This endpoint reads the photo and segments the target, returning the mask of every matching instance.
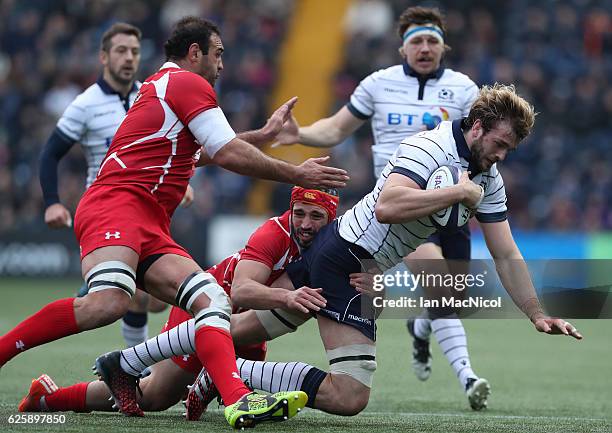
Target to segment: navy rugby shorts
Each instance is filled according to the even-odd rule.
[[[295,288],[305,286],[324,289],[322,295],[327,299],[327,305],[317,313],[338,322],[354,327],[372,341],[376,340],[376,327],[374,313],[371,307],[371,301],[364,300],[362,309],[362,295],[349,284],[349,274],[366,271],[361,264],[360,260],[374,260],[367,250],[342,238],[338,232],[338,223],[335,221],[320,230],[310,247],[302,253],[301,259],[289,265],[286,270]]]

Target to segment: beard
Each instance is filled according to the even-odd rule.
[[[293,228],[291,231],[291,234],[293,238],[300,247],[301,248],[308,248],[312,243],[314,239],[314,232],[310,230],[307,231],[297,230]],[[303,233],[306,233],[311,235],[309,240],[303,240],[299,235]]]
[[[135,71],[133,70],[129,72],[131,72],[129,76],[129,78],[127,78],[123,75],[120,74],[121,69],[120,67],[118,71],[112,70],[114,69],[109,69],[109,72],[111,76],[114,80],[122,85],[128,85],[134,81]]]
[[[491,166],[485,167],[486,160],[483,155],[484,151],[482,142],[482,138],[474,141],[470,150],[472,155],[472,161],[476,168],[481,172],[488,170]]]

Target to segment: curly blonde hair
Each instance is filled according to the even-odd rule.
[[[509,121],[513,131],[519,142],[529,135],[534,125],[536,113],[534,107],[528,102],[516,93],[515,86],[496,83],[490,86],[483,86],[480,90],[478,98],[474,102],[464,123],[465,129],[470,129],[476,120],[480,120],[485,132],[491,130],[500,121]]]

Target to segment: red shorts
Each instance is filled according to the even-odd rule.
[[[244,359],[257,360],[265,360],[267,349],[266,342],[244,346],[239,346],[235,347],[236,355]],[[183,369],[196,375],[202,370],[202,365],[195,353],[194,355],[176,356],[171,358],[173,362]],[[170,312],[168,320],[161,330],[162,333],[192,318],[193,317],[183,310],[175,306],[173,306]]]
[[[125,246],[134,250],[142,260],[154,254],[175,254],[186,257],[191,258],[187,251],[173,240],[170,234],[170,220],[165,211],[145,188],[135,185],[110,186],[102,185],[91,187],[84,195],[78,206],[75,217],[75,234],[81,250],[81,259],[98,248],[109,246]]]

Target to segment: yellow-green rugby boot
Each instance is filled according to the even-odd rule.
[[[247,394],[235,403],[225,408],[225,416],[229,424],[236,429],[252,428],[259,423],[264,422],[278,422],[287,420],[301,411],[305,406],[308,400],[307,394],[302,391],[283,391],[271,395],[261,394],[254,392]]]

